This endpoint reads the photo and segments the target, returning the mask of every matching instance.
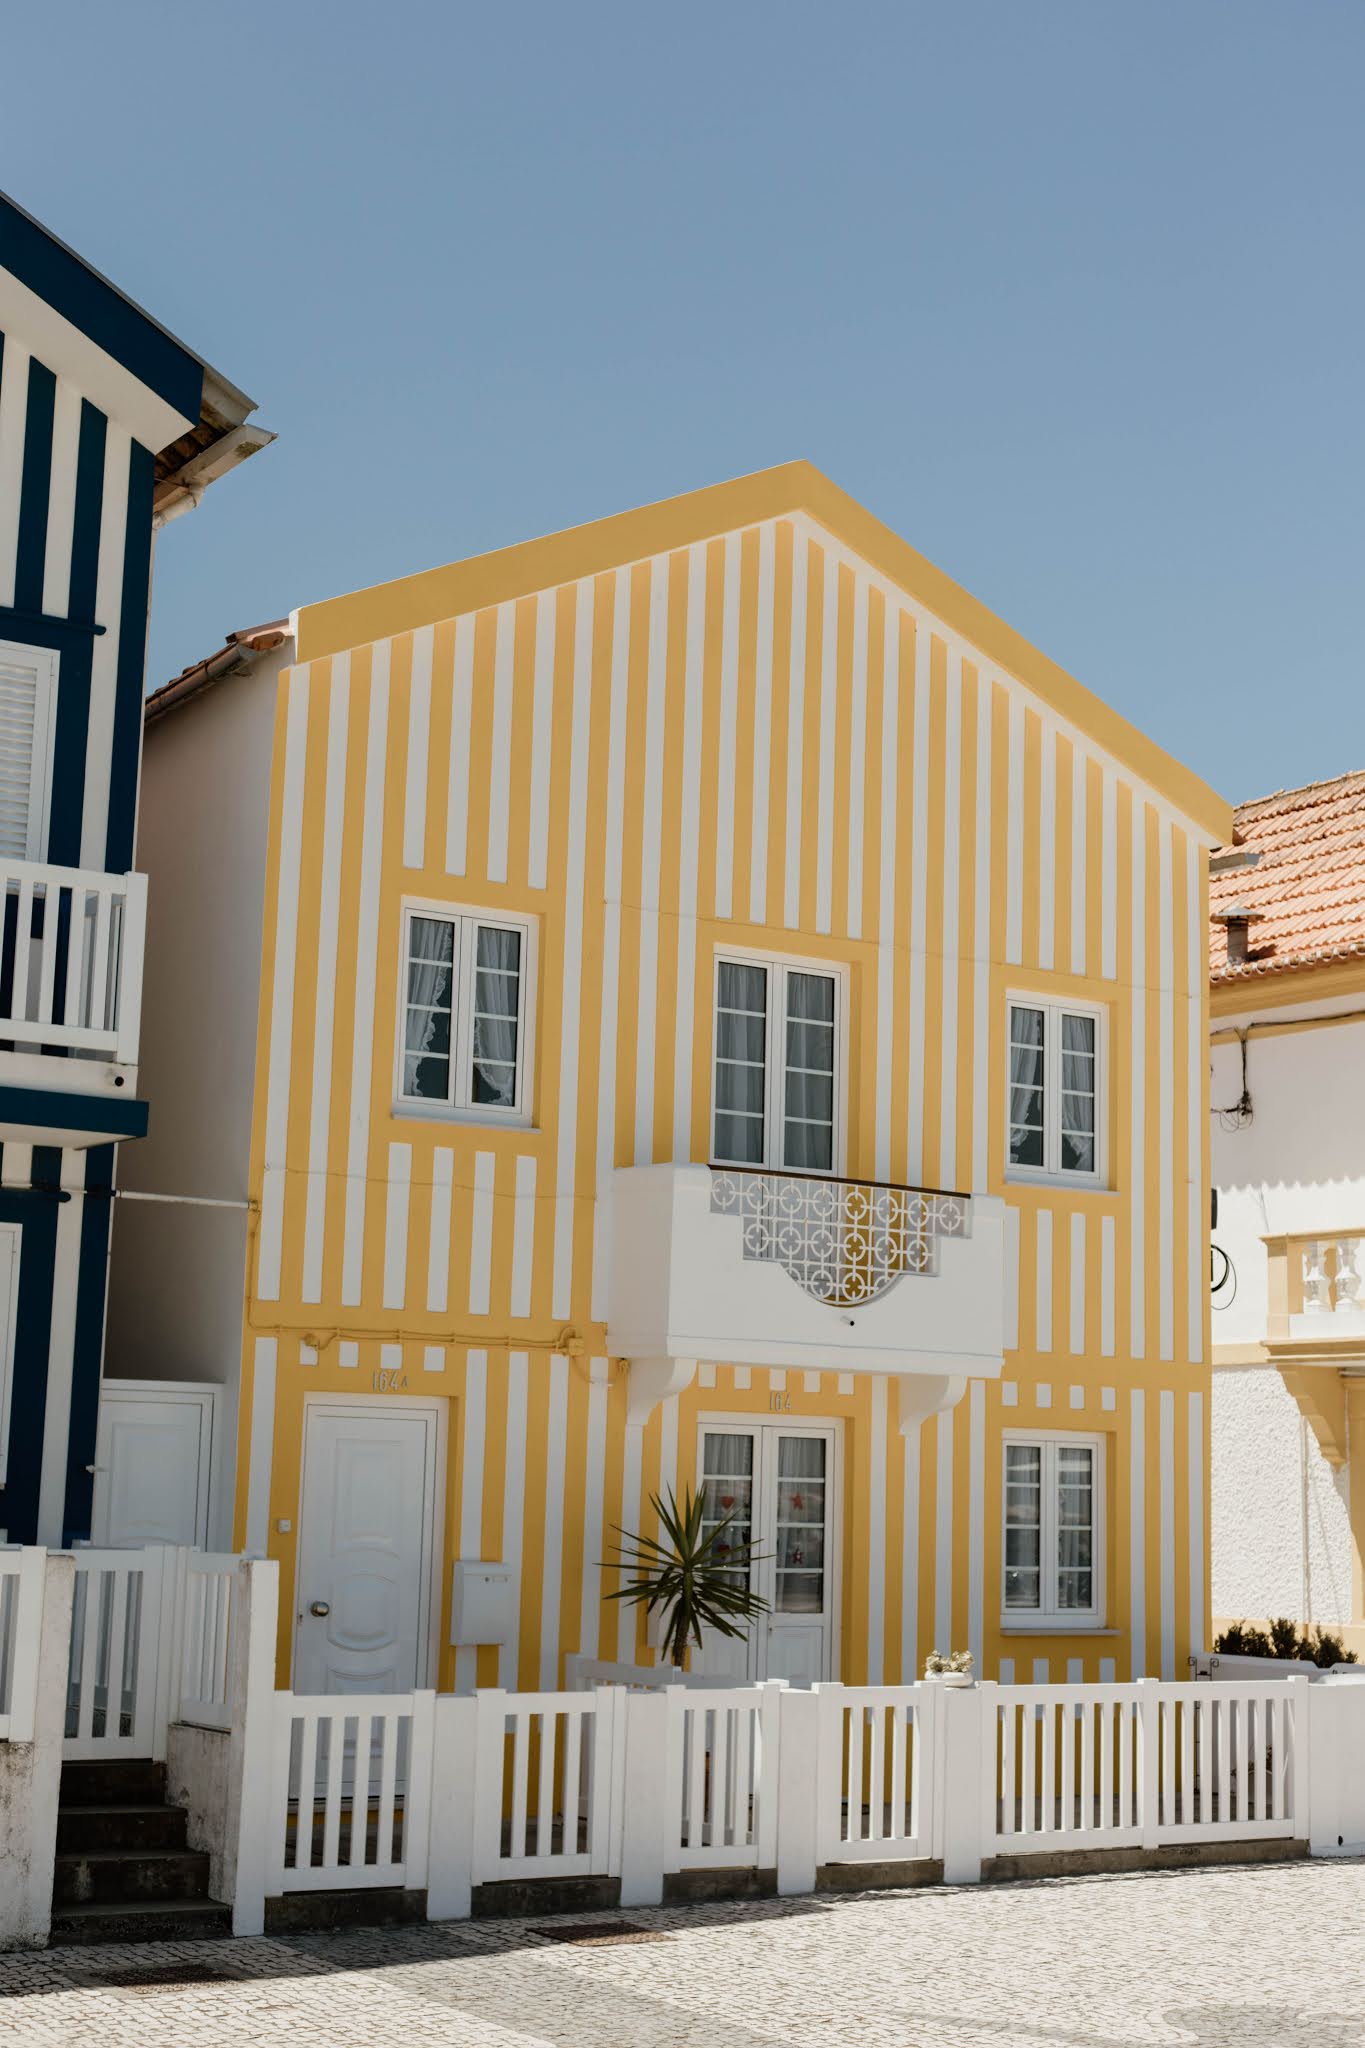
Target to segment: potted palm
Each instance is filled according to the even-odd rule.
[[[688,1488],[680,1505],[674,1493],[651,1497],[650,1504],[658,1520],[658,1536],[647,1537],[616,1529],[620,1541],[616,1557],[605,1565],[635,1574],[606,1597],[644,1606],[649,1617],[661,1616],[663,1657],[678,1671],[684,1667],[689,1647],[701,1648],[705,1629],[733,1639],[743,1638],[748,1624],[768,1610],[768,1601],[749,1587],[749,1570],[759,1555],[750,1541],[735,1541],[733,1512],[707,1530],[702,1497]]]

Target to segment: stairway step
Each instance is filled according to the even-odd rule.
[[[106,1904],[70,1904],[54,1909],[49,1940],[52,1946],[110,1943],[135,1943],[228,1938],[231,1934],[231,1908],[210,1900],[171,1900],[146,1900],[123,1907]]]
[[[54,1869],[54,1905],[103,1904],[131,1907],[148,1901],[173,1900],[188,1902],[206,1898],[210,1861],[207,1853],[182,1849],[128,1852],[117,1850],[57,1854]]]
[[[166,1796],[166,1768],[164,1763],[143,1759],[114,1758],[110,1759],[84,1759],[62,1765],[59,1804],[66,1807],[130,1803],[163,1804]]]
[[[186,1850],[187,1814],[185,1808],[151,1804],[77,1805],[58,1809],[57,1853],[77,1853],[107,1850],[138,1852],[145,1850]]]

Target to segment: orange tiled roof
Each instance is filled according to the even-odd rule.
[[[1247,961],[1228,966],[1224,925],[1211,925],[1211,977],[1217,985],[1365,955],[1365,769],[1242,804],[1235,810],[1235,844],[1259,852],[1257,865],[1210,877],[1210,908],[1215,913],[1240,903],[1263,916],[1250,924]]]

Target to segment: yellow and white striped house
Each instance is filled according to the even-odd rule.
[[[654,1656],[638,1611],[611,1599],[613,1529],[651,1530],[650,1496],[695,1485],[757,1541],[768,1612],[745,1643],[708,1649],[706,1667],[731,1675],[911,1679],[930,1648],[971,1647],[988,1676],[1179,1676],[1207,1621],[1207,849],[1230,835],[1228,806],[804,462],[311,607],[272,633],[244,636],[150,700],[140,852],[152,886],[145,1059],[159,1120],[134,1166],[145,1190],[199,1201],[121,1205],[115,1335],[174,1401],[213,1384],[211,1530],[281,1560],[280,1672],[300,1690],[563,1682],[567,1655],[635,1664]]]

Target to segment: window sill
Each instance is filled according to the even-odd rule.
[[[437,1103],[425,1103],[400,1099],[392,1103],[392,1113],[395,1118],[449,1126],[469,1127],[486,1131],[505,1130],[522,1133],[538,1131],[532,1117],[515,1112],[484,1111],[478,1109],[454,1108]]]
[[[1089,1622],[1023,1623],[1003,1620],[998,1627],[1001,1634],[1016,1637],[1031,1637],[1040,1639],[1066,1635],[1118,1638],[1121,1633],[1120,1629]]]
[[[1103,1181],[1085,1179],[1079,1176],[1055,1175],[1010,1169],[1004,1174],[1004,1185],[1008,1188],[1032,1188],[1047,1192],[1106,1197],[1116,1200],[1121,1191]]]

